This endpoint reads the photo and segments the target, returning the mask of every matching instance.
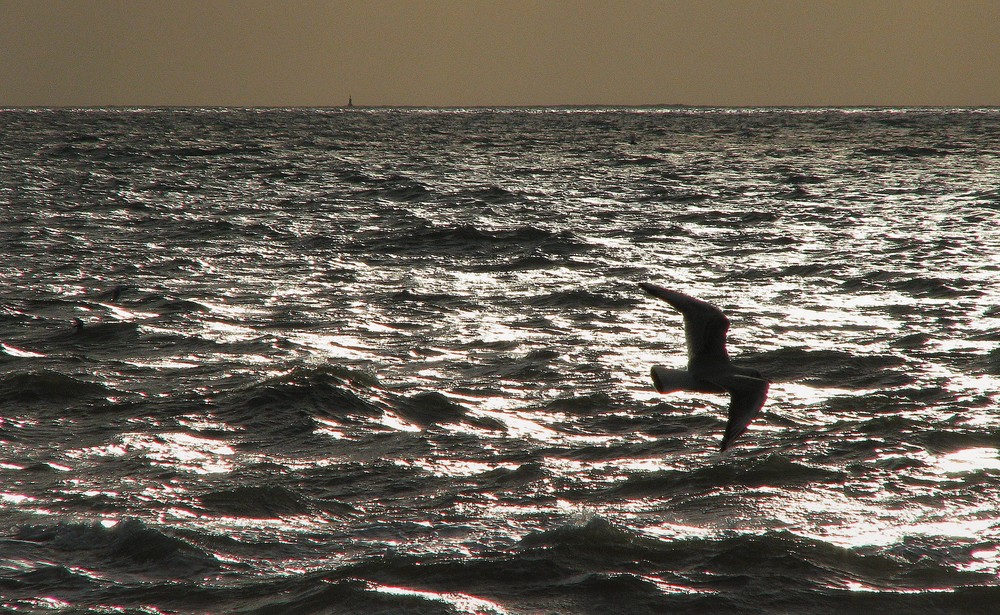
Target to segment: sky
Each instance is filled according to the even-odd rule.
[[[691,104],[716,106],[887,105],[1000,106],[1000,0],[254,0],[0,0],[0,106],[339,106],[352,97],[356,105],[463,106]]]

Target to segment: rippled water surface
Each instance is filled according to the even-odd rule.
[[[141,110],[0,110],[0,609],[24,612],[233,613],[665,613],[994,612],[1000,582],[1000,111],[935,109]],[[763,413],[731,451],[718,453],[727,399],[709,394],[656,395],[647,376],[651,364],[683,365],[685,350],[680,315],[637,290],[645,280],[714,302],[731,317],[730,353],[773,380]]]

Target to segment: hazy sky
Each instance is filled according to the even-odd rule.
[[[1000,105],[1000,0],[689,0],[550,1],[518,0],[344,0],[314,1],[290,0],[0,0],[0,105],[341,105],[352,95],[356,104],[389,105],[699,104],[710,105]]]

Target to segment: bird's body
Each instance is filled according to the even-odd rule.
[[[661,393],[684,391],[707,393],[729,393],[731,397],[726,430],[721,446],[724,451],[744,432],[763,406],[768,392],[769,382],[756,370],[732,365],[726,350],[726,336],[730,322],[719,308],[702,300],[652,284],[643,283],[639,286],[648,293],[667,302],[683,314],[688,353],[688,364],[686,370],[655,366],[650,371],[656,390]]]

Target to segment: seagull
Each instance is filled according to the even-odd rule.
[[[721,310],[714,305],[682,293],[647,283],[640,283],[640,287],[649,294],[667,302],[683,315],[688,351],[688,364],[686,370],[654,366],[651,370],[652,382],[659,393],[686,391],[705,393],[729,393],[731,398],[726,429],[721,444],[721,451],[726,451],[745,430],[764,405],[770,383],[756,370],[732,365],[726,350],[726,336],[730,323]]]

